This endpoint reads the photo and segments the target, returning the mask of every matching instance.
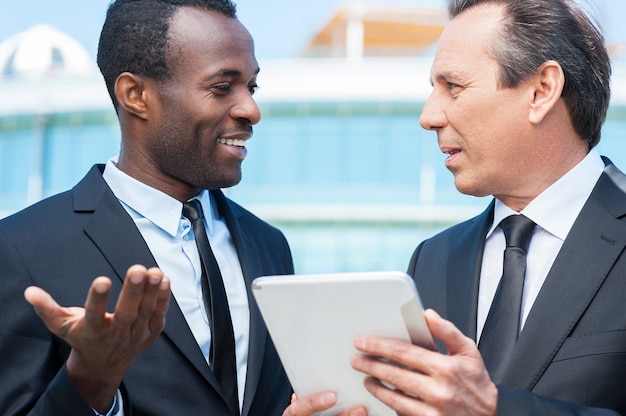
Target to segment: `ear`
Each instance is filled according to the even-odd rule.
[[[148,119],[148,97],[149,93],[147,89],[148,86],[146,80],[142,77],[128,72],[124,72],[118,76],[115,86],[115,94],[118,102],[119,108],[142,119]]]
[[[546,116],[554,107],[561,97],[565,81],[565,77],[562,68],[558,62],[551,60],[542,64],[539,68],[536,75],[532,78],[531,85],[533,95],[531,99],[529,117],[529,121],[534,124],[538,124],[542,122]]]

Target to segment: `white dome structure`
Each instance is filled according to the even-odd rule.
[[[52,114],[108,110],[113,110],[104,82],[93,60],[83,46],[73,38],[48,25],[36,25],[3,41],[0,45],[0,117],[19,115]]]
[[[94,71],[95,65],[84,47],[73,38],[48,25],[37,25],[25,31],[17,34],[0,43],[0,78],[34,77],[41,78],[75,75],[88,75]]]

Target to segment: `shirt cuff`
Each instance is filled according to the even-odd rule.
[[[119,401],[117,396],[120,396],[120,391],[118,390],[115,395],[113,404],[111,408],[107,413],[103,414],[100,413],[96,411],[96,410],[92,408],[93,411],[96,416],[123,416],[123,412],[118,415],[119,411],[120,413],[120,408],[119,403],[121,399],[121,396]]]

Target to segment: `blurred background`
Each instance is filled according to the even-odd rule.
[[[263,116],[248,147],[243,181],[225,193],[283,231],[291,244],[298,273],[377,270],[406,270],[411,253],[418,243],[451,224],[467,219],[484,209],[490,199],[463,196],[455,190],[451,174],[445,170],[434,133],[423,131],[418,124],[419,114],[430,91],[429,74],[435,43],[446,22],[442,1],[432,0],[347,2],[338,0],[297,1],[287,0],[239,0],[238,16],[253,35],[261,68],[257,97]],[[120,135],[116,117],[95,63],[98,38],[109,0],[66,0],[59,2],[24,0],[0,7],[0,217],[6,216],[36,201],[72,187],[94,163],[103,163],[118,152]],[[620,21],[626,10],[626,2],[614,0],[580,0],[604,28],[614,61],[613,96],[599,149],[621,168],[626,168],[626,149],[622,137],[626,128],[626,26]]]

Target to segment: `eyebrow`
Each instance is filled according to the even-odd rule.
[[[463,80],[456,74],[452,72],[448,71],[436,75],[435,79],[438,81],[449,82],[459,83]],[[430,84],[434,86],[434,81],[431,76],[430,80]]]
[[[238,70],[230,69],[223,69],[219,71],[206,77],[206,81],[219,77],[225,77],[223,76],[229,77],[227,76],[234,77],[241,76],[242,72]],[[257,67],[253,75],[257,75],[260,71],[260,67]]]

